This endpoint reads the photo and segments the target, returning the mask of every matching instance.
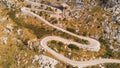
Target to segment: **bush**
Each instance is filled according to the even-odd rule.
[[[69,44],[68,47],[69,48],[72,50],[79,50],[79,49],[76,45],[72,44]]]
[[[67,28],[68,31],[75,33],[75,30],[71,28]]]
[[[102,44],[106,44],[107,43],[105,39],[101,38],[99,38],[99,40]]]

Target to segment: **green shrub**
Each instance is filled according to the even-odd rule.
[[[68,47],[69,48],[72,50],[79,50],[79,49],[76,45],[72,44],[69,44]]]

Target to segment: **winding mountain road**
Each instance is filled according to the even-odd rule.
[[[47,42],[52,41],[50,40],[55,40],[60,41],[66,44],[72,44],[70,43],[77,45],[79,47],[80,44],[76,42],[67,40],[68,39],[64,39],[60,37],[56,36],[50,36],[46,37],[41,40],[41,44],[44,49],[45,49],[54,56],[58,59],[64,62],[74,66],[77,67],[81,68],[84,67],[91,66],[99,64],[108,63],[120,63],[120,60],[112,59],[98,59],[86,61],[77,61],[71,60],[65,57],[64,56],[59,54],[47,46]],[[84,46],[84,45],[83,44],[83,46]],[[88,46],[89,46],[89,45],[88,44]]]
[[[55,40],[60,41],[66,44],[74,44],[80,48],[86,49],[92,51],[96,51],[96,52],[100,50],[100,43],[98,41],[88,37],[85,37],[77,35],[66,30],[56,26],[52,24],[43,18],[36,14],[30,11],[29,10],[28,8],[24,7],[22,7],[21,10],[22,12],[33,17],[35,17],[43,22],[48,25],[51,26],[56,29],[71,35],[75,37],[89,41],[90,43],[91,44],[87,45],[76,42],[66,39],[56,36],[48,36],[42,39],[41,42],[41,46],[51,54],[58,59],[59,59],[59,60],[74,66],[81,67],[79,68],[84,67],[91,66],[104,63],[120,63],[120,60],[114,59],[98,59],[86,61],[77,61],[71,60],[67,58],[62,55],[59,54],[47,46],[47,43],[52,40]]]
[[[31,7],[36,6],[40,6],[44,5],[46,7],[51,7],[51,9],[55,9],[53,10],[57,9],[57,12],[58,14],[62,13],[62,10],[59,9],[55,7],[50,6],[50,5],[38,3],[27,0],[25,0],[25,3],[29,5],[29,4],[34,6]],[[41,8],[41,10],[42,10],[42,9]],[[58,13],[58,12],[59,12],[60,13]]]
[[[24,7],[21,9],[24,13],[25,13],[33,17],[35,17],[40,20],[44,22],[46,24],[55,28],[56,28],[56,29],[71,35],[75,37],[89,41],[91,43],[89,45],[85,45],[84,43],[84,45],[79,43],[79,47],[85,49],[93,51],[99,51],[100,47],[100,43],[98,41],[91,38],[80,36],[68,31],[54,25],[49,22],[43,18],[38,15],[33,13],[33,12],[28,11],[28,8]],[[27,10],[26,11],[26,9],[27,9]]]

